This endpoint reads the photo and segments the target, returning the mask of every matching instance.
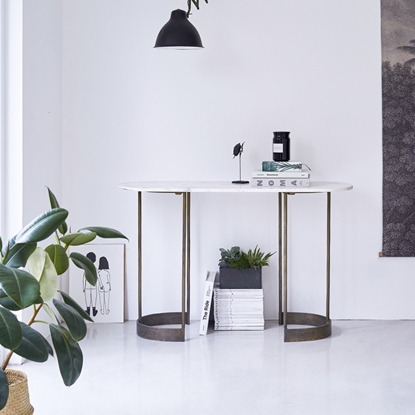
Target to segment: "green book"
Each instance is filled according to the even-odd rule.
[[[298,161],[277,162],[275,161],[263,161],[262,164],[262,171],[274,171],[278,172],[289,171],[302,171],[302,166],[303,166],[302,162]]]

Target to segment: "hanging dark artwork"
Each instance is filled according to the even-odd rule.
[[[382,85],[383,107],[383,235],[382,256],[393,257],[415,257],[415,0],[381,0],[382,26]]]

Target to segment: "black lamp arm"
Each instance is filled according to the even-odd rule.
[[[189,17],[191,9],[191,4],[193,3],[199,11],[199,1],[201,0],[189,0],[187,1],[188,5],[187,17]],[[208,0],[204,0],[206,1],[207,4],[208,2]]]

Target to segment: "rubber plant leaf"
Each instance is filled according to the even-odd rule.
[[[32,328],[26,324],[20,321],[22,332],[22,340],[20,344],[14,351],[18,355],[34,362],[44,362],[48,359],[49,355],[48,351],[47,342],[43,336],[37,331]]]
[[[77,302],[71,297],[67,294],[65,292],[59,291],[59,292],[62,296],[64,302],[72,307],[80,314],[82,318],[91,322],[93,322],[93,320]]]
[[[53,344],[58,362],[61,375],[65,385],[69,386],[73,385],[81,374],[83,363],[83,357],[82,352],[77,342],[72,337],[68,330],[61,325],[50,324],[50,331]]]
[[[53,298],[53,303],[58,312],[59,312],[72,336],[76,341],[80,341],[86,336],[87,330],[86,324],[84,320],[75,309],[61,301]]]
[[[89,232],[85,233],[81,232],[76,232],[78,233],[71,233],[64,236],[60,238],[61,243],[62,242],[67,246],[77,246],[85,244],[95,239],[97,235],[95,232]]]
[[[18,311],[22,309],[21,307],[20,307],[12,301],[2,289],[0,289],[0,305],[12,311]]]
[[[68,270],[69,266],[69,260],[65,250],[61,245],[56,244],[52,244],[45,248],[45,250],[51,259],[55,267],[57,274],[61,275]]]
[[[55,313],[55,310],[50,307],[48,303],[44,303],[43,305],[43,309],[48,315],[54,324],[59,324],[58,318],[57,317]]]
[[[27,261],[30,256],[36,248],[37,243],[33,242],[34,243],[15,244],[8,254],[4,264],[10,267],[15,268],[25,267]]]
[[[45,343],[48,351],[48,354],[53,357],[54,355],[54,351],[52,347],[49,342],[45,339]]]
[[[39,282],[29,273],[23,270],[10,268],[0,264],[0,280],[1,288],[5,293],[15,304],[21,308],[25,308],[37,302],[40,296],[40,289]]]
[[[15,242],[15,237],[14,237],[10,239],[5,245],[2,243],[1,251],[2,261],[3,261],[6,259],[4,258],[9,250],[14,246]]]
[[[30,273],[39,281],[40,287],[40,294],[42,298],[45,302],[51,300],[55,295],[57,291],[58,287],[58,275],[55,268],[53,263],[49,256],[42,248],[38,247],[29,258],[27,262],[27,268]]]
[[[9,394],[9,389],[8,380],[5,372],[1,369],[0,370],[0,410],[4,408],[7,402]]]
[[[96,268],[92,262],[85,256],[79,253],[74,252],[70,254],[70,257],[74,264],[79,268],[84,270],[84,275],[87,281],[93,286],[95,286],[97,281],[97,272]]]
[[[58,208],[60,207],[56,197],[55,196],[51,190],[47,187],[49,198],[51,208]],[[65,220],[59,227],[58,229],[61,234],[64,235],[68,231],[68,227]]]
[[[54,208],[39,216],[27,225],[16,235],[15,239],[15,243],[39,242],[45,239],[54,233],[59,226],[64,222],[68,215],[68,211],[64,209],[60,208]]]
[[[93,232],[97,234],[99,237],[104,238],[121,238],[129,240],[128,239],[128,238],[120,232],[119,231],[112,228],[104,227],[93,226],[91,227],[86,227],[82,228],[77,232],[88,231]]]
[[[12,350],[18,347],[22,340],[22,330],[19,322],[15,315],[10,311],[0,306],[0,344],[4,347]]]

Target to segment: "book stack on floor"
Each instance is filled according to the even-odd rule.
[[[213,293],[214,303],[214,319],[215,323],[214,330],[264,330],[263,289],[225,289],[215,288]]]
[[[310,184],[310,171],[307,166],[300,161],[277,162],[273,161],[263,161],[261,170],[255,170],[252,175],[251,186],[258,187],[308,187]]]

